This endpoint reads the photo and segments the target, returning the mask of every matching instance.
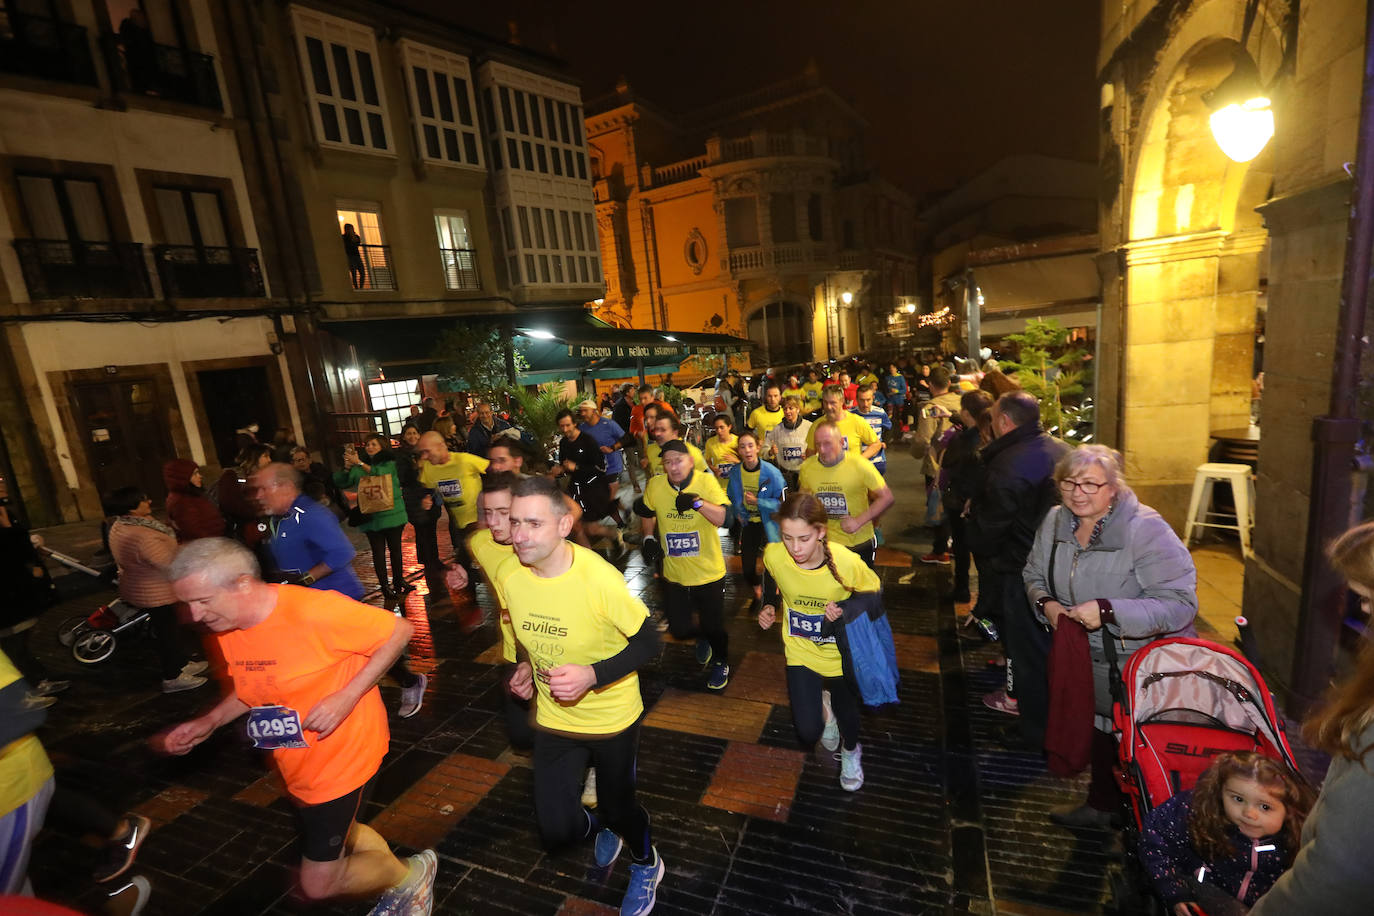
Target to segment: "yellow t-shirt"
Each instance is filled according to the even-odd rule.
[[[486,577],[498,602],[502,655],[506,662],[513,663],[517,660],[515,638],[505,596],[494,578],[495,573],[506,559],[514,555],[513,546],[496,543],[490,529],[482,528],[473,533],[468,539],[469,554]]]
[[[5,816],[30,800],[53,775],[52,765],[38,738],[31,733],[10,742],[0,749],[0,817]],[[0,651],[0,687],[5,687],[19,680],[21,675],[4,653]]]
[[[646,448],[646,458],[648,462],[650,476],[658,476],[664,473],[661,457],[661,449],[658,443],[650,441]],[[701,451],[693,443],[686,443],[689,453],[693,457],[695,470],[709,473],[710,469]]]
[[[782,397],[784,400],[788,397],[795,397],[804,403],[807,399],[807,395],[803,388],[787,388],[782,391]]]
[[[425,487],[439,490],[445,505],[456,525],[461,529],[477,522],[477,500],[481,487],[480,476],[486,472],[489,463],[486,459],[467,453],[452,452],[448,461],[441,466],[422,461],[420,480]]]
[[[650,617],[647,608],[628,588],[621,572],[593,551],[570,543],[574,558],[567,573],[543,579],[513,556],[502,564],[494,578],[507,601],[516,637],[527,653],[536,671],[552,669],[564,664],[590,665],[617,655]],[[573,704],[554,700],[546,683],[536,675],[536,723],[542,728],[587,735],[613,735],[636,722],[643,710],[636,671],[613,683],[591,689]]]
[[[869,522],[852,534],[845,533],[839,524],[842,517],[861,515],[870,505],[869,493],[887,486],[881,475],[870,461],[860,456],[849,454],[833,467],[824,466],[817,455],[804,460],[799,472],[799,487],[813,492],[823,504],[829,517],[828,536],[832,544],[856,546],[871,540],[874,536],[873,525]]]
[[[737,450],[738,437],[731,433],[728,441],[722,442],[718,436],[712,436],[704,444],[704,456],[709,468],[719,476],[723,467],[727,472],[729,467],[739,463],[739,458]]]
[[[827,602],[845,600],[854,592],[873,592],[880,588],[879,578],[856,554],[843,545],[831,544],[829,548],[836,570],[844,584],[840,584],[825,565],[815,569],[803,569],[795,564],[782,543],[766,544],[763,554],[765,568],[778,586],[781,601],[776,609],[787,665],[806,667],[824,677],[843,676],[842,662],[834,637],[820,635]]]
[[[753,430],[761,445],[768,432],[775,426],[782,422],[784,415],[781,405],[775,411],[770,411],[762,405],[753,410],[749,415],[747,422],[748,426]]]
[[[678,512],[675,507],[677,493],[665,474],[651,479],[645,488],[643,499],[646,506],[655,513],[657,522],[656,535],[664,555],[664,575],[670,581],[681,585],[694,586],[716,581],[725,576],[725,567],[717,528],[697,510]],[[719,483],[710,473],[695,470],[681,490],[694,493],[707,503],[723,506],[730,503]]]
[[[757,497],[761,469],[761,465],[751,472],[742,467],[740,468],[743,494],[753,494]],[[750,507],[746,500],[746,509],[750,522],[756,522],[761,521],[756,504]]]
[[[823,383],[819,381],[813,382],[808,382],[801,384],[801,390],[804,394],[805,402],[803,406],[803,412],[810,412],[821,408],[821,396],[823,387]]]
[[[847,412],[836,423],[841,434],[843,446],[852,457],[862,457],[863,448],[878,441],[877,437],[872,428],[867,422],[855,414]],[[807,435],[807,449],[813,453],[815,449],[814,440],[816,427],[825,419],[814,421]]]

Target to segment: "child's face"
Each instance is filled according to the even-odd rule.
[[[1255,839],[1279,833],[1283,826],[1287,808],[1277,795],[1254,780],[1240,777],[1233,777],[1227,780],[1223,788],[1223,803],[1226,816],[1247,838]]]

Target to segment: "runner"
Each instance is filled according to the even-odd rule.
[[[804,396],[804,402],[802,408],[803,413],[808,413],[822,409],[821,397],[824,385],[820,378],[820,372],[814,367],[807,370],[807,380],[801,386]]]
[[[728,638],[723,617],[725,568],[718,530],[724,523],[729,502],[713,475],[694,468],[688,445],[677,438],[662,444],[665,474],[652,478],[636,507],[644,526],[643,558],[652,566],[662,559],[667,614],[670,631],[676,640],[697,637],[696,658],[701,665],[711,665],[707,682],[708,689],[721,690],[729,683]],[[699,626],[692,627],[692,614],[696,612]],[[656,533],[662,536],[661,548]]]
[[[808,438],[812,423],[801,416],[802,403],[799,398],[789,396],[783,399],[783,421],[768,432],[766,441],[777,458],[776,463],[782,473],[788,489],[794,491],[797,487],[797,474],[805,457]]]
[[[730,472],[727,489],[730,518],[740,526],[741,559],[743,576],[753,592],[752,610],[762,598],[762,588],[757,566],[759,555],[765,543],[773,543],[779,541],[779,530],[773,517],[785,494],[785,483],[781,472],[773,465],[760,459],[759,440],[754,432],[744,432],[739,438],[738,450],[741,461]]]
[[[625,522],[621,514],[619,500],[620,477],[625,465],[623,443],[626,434],[624,429],[612,419],[607,419],[602,416],[595,403],[590,400],[585,400],[578,405],[579,428],[596,442],[605,457],[607,478],[609,482],[611,515],[618,526],[623,527]]]
[[[810,750],[818,740],[828,752],[841,748],[840,786],[846,791],[855,792],[864,784],[859,737],[861,699],[845,677],[834,635],[826,635],[823,621],[835,622],[843,613],[837,602],[850,598],[853,592],[877,592],[881,586],[877,576],[856,553],[843,546],[827,543],[828,520],[825,508],[813,493],[802,492],[789,495],[777,513],[782,542],[768,544],[763,553],[766,573],[764,604],[758,615],[759,626],[768,630],[777,618],[777,607],[783,607],[782,639],[786,657],[788,693],[794,722],[800,741]]]
[[[332,592],[263,583],[257,562],[245,547],[224,538],[206,538],[183,546],[167,573],[178,599],[187,603],[193,620],[211,630],[225,660],[232,686],[214,708],[153,738],[154,747],[168,754],[186,754],[220,727],[248,714],[247,731],[255,746],[269,751],[298,815],[301,840],[300,888],[306,899],[382,897],[372,913],[429,915],[438,857],[428,849],[402,862],[392,854],[385,839],[355,818],[367,799],[389,744],[389,729],[376,682],[400,655],[414,629],[407,620]]]
[[[653,910],[657,887],[665,872],[665,864],[652,844],[648,814],[636,799],[637,739],[643,708],[636,669],[654,657],[660,645],[644,604],[630,592],[620,571],[589,550],[566,542],[572,523],[561,492],[548,478],[529,478],[515,484],[510,512],[511,533],[516,557],[502,564],[495,577],[507,600],[516,637],[530,657],[518,665],[509,687],[517,697],[535,700],[533,771],[536,818],[542,841],[550,849],[594,837],[594,860],[599,868],[612,867],[625,843],[631,852],[630,881],[620,910],[627,916],[641,916]],[[580,803],[579,791],[587,764],[597,768],[598,807],[595,814]]]
[[[661,454],[662,444],[672,440],[681,441],[682,426],[675,416],[660,412],[654,419],[651,429],[654,438],[647,447],[646,454],[648,472],[650,477],[661,476],[664,470]],[[702,451],[692,444],[683,442],[692,458],[694,468],[704,473],[711,473]]]
[[[590,538],[603,537],[609,541],[615,558],[622,556],[627,550],[618,527],[601,524],[599,520],[610,516],[610,488],[606,473],[606,456],[592,436],[583,432],[576,422],[570,410],[564,409],[555,416],[562,437],[558,449],[558,464],[551,469],[550,475],[554,477],[568,475],[570,482],[569,494],[581,509],[581,536],[576,540],[584,546],[590,546]]]
[[[829,518],[829,543],[848,547],[873,568],[876,550],[873,522],[894,503],[894,498],[891,490],[868,459],[844,452],[840,432],[835,423],[825,419],[812,429],[818,453],[803,463],[799,473],[800,489],[813,492],[825,508]]]
[[[769,431],[782,422],[784,413],[781,403],[782,396],[780,387],[777,382],[770,379],[763,386],[763,404],[753,410],[748,417],[748,426],[754,433],[761,448],[763,448]],[[762,455],[766,460],[771,456],[766,448]]]
[[[451,452],[440,434],[432,431],[423,434],[417,444],[421,456],[420,483],[435,492],[449,513],[452,547],[455,556],[464,567],[471,567],[470,559],[466,557],[465,538],[475,528],[477,521],[476,499],[480,489],[480,475],[487,470],[489,463],[486,458],[465,452]],[[434,496],[422,499],[422,509],[430,509]]]
[[[739,462],[737,447],[738,440],[732,430],[731,418],[725,414],[717,414],[713,421],[714,435],[705,442],[703,450],[706,462],[711,471],[720,479],[728,478],[731,469]]]
[[[879,449],[870,459],[876,469],[885,477],[886,469],[886,459],[885,442],[892,428],[892,421],[887,412],[875,406],[876,391],[872,385],[858,389],[856,406],[850,412],[867,423],[878,440]]]
[[[823,411],[821,417],[813,423],[808,433],[807,456],[817,454],[814,439],[818,425],[827,420],[837,427],[843,449],[854,456],[871,460],[881,450],[882,445],[868,423],[846,410],[843,389],[837,385],[827,385],[822,394]]]

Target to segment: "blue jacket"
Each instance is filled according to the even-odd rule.
[[[315,582],[313,588],[336,591],[358,601],[364,593],[363,586],[351,566],[356,550],[331,512],[302,493],[284,516],[273,521],[270,551],[278,568],[286,573],[303,574],[323,561],[331,570],[330,574]]]
[[[785,495],[785,483],[781,473],[772,463],[760,460],[759,465],[758,514],[764,526],[767,542],[780,542],[780,529],[773,517]],[[727,486],[727,493],[730,503],[727,522],[733,517],[746,525],[749,521],[749,511],[743,500],[742,464],[735,464],[730,470]]]
[[[902,404],[906,402],[908,390],[907,382],[903,375],[883,375],[878,391],[882,403]]]

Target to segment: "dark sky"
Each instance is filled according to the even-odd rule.
[[[554,2],[550,0],[502,0],[461,4],[463,25],[505,39],[509,21],[516,21],[521,44],[561,56],[582,82],[585,100],[608,93],[623,74],[637,95],[676,112],[796,75],[814,57],[824,82],[851,102],[870,123],[869,154],[885,177],[918,194],[951,186],[1011,153],[1035,152],[1095,161],[1096,155],[1096,57],[1100,0],[739,0]],[[417,8],[434,2],[452,13],[454,0],[408,0]]]

